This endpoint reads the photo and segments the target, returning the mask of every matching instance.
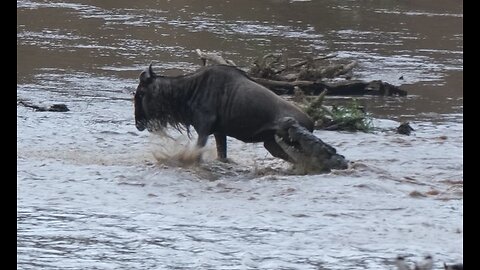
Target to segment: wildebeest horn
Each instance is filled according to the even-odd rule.
[[[152,68],[153,61],[150,62],[152,63],[150,63],[148,71],[149,71],[149,75],[152,77],[155,75]]]
[[[155,74],[152,67],[153,61],[152,61],[149,66],[148,69],[144,70],[140,75],[140,80],[145,82],[146,81],[149,79],[154,77],[155,75]]]

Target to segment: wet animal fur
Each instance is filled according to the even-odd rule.
[[[300,125],[313,132],[313,121],[299,108],[278,96],[266,88],[256,83],[242,71],[234,67],[221,65],[205,67],[193,73],[175,77],[160,76],[154,73],[151,64],[148,69],[142,72],[140,76],[140,82],[134,95],[135,107],[135,121],[137,129],[141,131],[146,129],[152,132],[165,129],[168,125],[180,131],[186,130],[188,135],[190,126],[194,127],[198,135],[197,147],[201,148],[205,146],[209,135],[214,134],[216,142],[218,159],[226,160],[227,156],[226,136],[230,136],[245,142],[263,142],[266,149],[274,156],[290,161],[289,157],[275,141],[274,136],[277,129],[277,120],[287,116],[296,119]]]

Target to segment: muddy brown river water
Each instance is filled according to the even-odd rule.
[[[293,0],[235,1],[124,1],[39,1],[17,0],[17,99],[47,106],[56,103],[65,103],[70,112],[36,112],[19,104],[17,108],[17,269],[394,269],[393,260],[398,255],[405,256],[409,263],[429,254],[433,256],[435,269],[441,269],[444,263],[463,262],[463,1],[454,0],[394,1],[297,1]],[[196,48],[220,53],[245,69],[258,57],[271,52],[284,53],[294,58],[309,54],[338,53],[338,60],[357,60],[360,64],[354,71],[355,78],[365,80],[380,79],[408,90],[408,97],[357,97],[374,119],[375,130],[371,133],[315,131],[316,135],[333,146],[353,163],[350,169],[321,175],[296,175],[289,165],[270,156],[261,144],[248,144],[229,138],[231,165],[215,161],[214,139],[210,139],[205,155],[205,162],[198,166],[183,165],[170,158],[192,144],[185,135],[170,131],[174,140],[135,130],[131,91],[137,86],[139,73],[152,61],[158,74],[179,74],[193,71],[201,65],[195,53]],[[400,121],[409,121],[415,130],[410,137],[394,133]],[[328,97],[326,103],[345,102],[352,98]]]

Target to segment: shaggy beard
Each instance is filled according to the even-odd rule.
[[[163,122],[159,120],[148,120],[145,126],[150,133],[151,133],[164,137],[168,138],[173,139],[173,137],[167,133],[168,126],[168,122]],[[182,135],[185,131],[190,140],[191,138],[191,132],[189,127],[190,126],[182,124],[176,123],[174,125],[170,124],[174,129],[178,131],[179,131]]]

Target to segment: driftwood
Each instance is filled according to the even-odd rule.
[[[295,69],[301,68],[303,66],[312,66],[315,62],[332,58],[337,56],[336,54],[332,54],[309,59],[301,61],[291,65],[288,64],[288,59],[284,57],[270,53],[254,61],[253,65],[249,72],[249,74],[255,77],[266,78],[291,81],[299,78],[298,73]],[[283,67],[278,67],[276,66],[283,63]],[[325,70],[322,75],[327,73],[329,71]],[[270,61],[269,59],[274,59]]]
[[[320,80],[326,78],[334,78],[346,74],[352,70],[357,64],[356,60],[346,65],[342,64],[337,64],[319,68],[307,68],[301,69],[298,73],[298,77],[295,79],[302,80],[312,80],[310,81]]]
[[[252,79],[279,95],[293,95],[296,87],[308,95],[318,95],[327,90],[327,95],[340,95],[344,96],[369,95],[394,96],[407,96],[407,91],[403,90],[398,87],[380,80],[376,80],[369,82],[357,80],[346,80],[339,82],[328,82],[325,80],[349,74],[359,64],[355,61],[345,64],[334,64],[319,66],[318,62],[329,59],[334,58],[336,54],[327,55],[314,58],[310,57],[306,60],[301,61],[291,65],[288,64],[288,60],[280,55],[276,55],[270,53],[254,61],[254,65],[247,73]],[[202,61],[203,65],[207,65],[209,63],[230,65],[237,66],[232,61],[226,60],[219,54],[203,52],[197,48],[196,52]]]
[[[343,106],[332,106],[328,107],[322,104],[328,91],[324,91],[311,101],[306,97],[301,90],[296,89],[295,93],[293,96],[292,101],[294,102],[308,114],[314,122],[315,129],[332,130],[361,131],[366,132],[370,132],[373,127],[370,119],[367,115],[363,107],[358,105],[354,98],[349,105]]]
[[[23,100],[18,102],[18,104],[20,104],[26,107],[32,108],[36,111],[43,111],[60,112],[64,112],[69,111],[68,107],[64,104],[54,104],[49,107],[35,105],[28,102]]]
[[[302,61],[301,61],[286,67],[279,70],[275,73],[280,73],[288,69],[289,68],[293,68],[300,67],[308,63],[310,61],[308,60],[304,60]],[[318,57],[317,58],[313,58],[312,61],[316,61],[329,59],[337,56],[337,54],[330,54],[330,55]]]
[[[291,82],[271,80],[260,78],[251,78],[258,83],[268,88],[272,91],[279,95],[293,95],[295,87],[300,88],[306,95],[318,95],[328,89],[328,95],[346,95],[350,96],[361,95],[371,95],[394,96],[406,96],[407,92],[394,85],[378,80],[368,82],[356,80],[354,81],[346,81],[334,83],[303,81],[295,81]]]
[[[209,63],[206,61],[210,61],[216,64],[225,65],[229,65],[236,66],[234,62],[230,60],[225,60],[222,56],[212,53],[207,53],[203,52],[199,49],[196,49],[196,52],[199,56],[203,63],[203,66],[205,66]]]

